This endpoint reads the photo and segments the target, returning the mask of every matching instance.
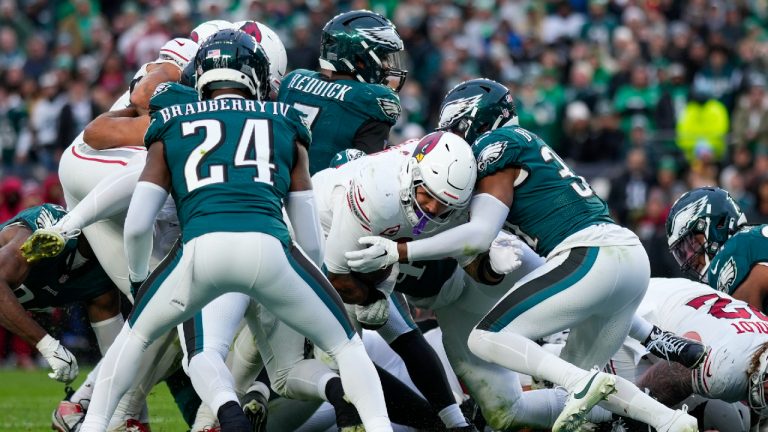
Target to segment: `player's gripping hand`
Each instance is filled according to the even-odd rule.
[[[355,310],[356,318],[363,328],[373,330],[380,328],[386,323],[389,317],[389,307],[387,297],[376,301],[368,305],[355,305]]]
[[[503,275],[512,272],[521,266],[522,262],[523,250],[524,244],[517,236],[501,231],[492,243],[489,252],[490,262],[492,270],[498,274]]]
[[[397,248],[397,243],[388,239],[376,236],[366,236],[361,238],[357,241],[362,245],[369,245],[366,249],[355,251],[349,251],[345,253],[347,263],[353,271],[363,273],[369,273],[389,266],[399,261],[399,256]]]
[[[74,355],[68,350],[57,340],[47,334],[37,343],[36,347],[48,362],[53,370],[48,376],[55,380],[67,383],[71,382],[77,377],[79,370],[77,362]]]

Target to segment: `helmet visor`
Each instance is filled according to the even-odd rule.
[[[390,87],[396,92],[399,92],[402,88],[406,81],[407,75],[407,70],[405,70],[405,55],[403,50],[386,53],[380,56],[381,65],[383,70],[383,77],[381,83]]]

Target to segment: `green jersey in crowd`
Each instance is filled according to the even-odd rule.
[[[291,241],[282,216],[282,200],[287,194],[290,184],[290,174],[296,159],[295,141],[309,145],[312,135],[299,112],[284,103],[264,102],[234,97],[221,98],[185,103],[163,108],[153,114],[145,138],[147,147],[158,141],[163,141],[165,159],[170,172],[172,185],[171,192],[176,204],[184,242],[209,232],[261,232],[274,236],[286,245]]]
[[[536,135],[518,126],[508,126],[491,131],[479,137],[472,146],[478,165],[478,181],[505,168],[520,168],[520,173],[515,181],[513,202],[505,226],[523,239],[540,255],[545,256],[567,237],[589,226],[602,223],[612,223],[606,203],[594,193],[584,178],[577,176],[568,168],[560,157]]]
[[[370,154],[380,151],[386,146],[390,128],[397,121],[401,110],[399,98],[388,86],[364,83],[352,80],[331,80],[321,73],[300,69],[285,75],[279,91],[278,100],[291,105],[304,113],[314,134],[312,145],[309,150],[310,175],[328,167],[328,163],[337,153],[346,149],[354,148]]]

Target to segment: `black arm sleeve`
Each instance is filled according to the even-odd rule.
[[[367,154],[374,153],[383,150],[388,144],[389,133],[391,126],[390,124],[374,120],[370,120],[360,126],[354,137],[353,144],[353,148],[359,149]]]

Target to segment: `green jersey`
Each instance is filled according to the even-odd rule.
[[[514,183],[514,199],[504,226],[525,240],[539,255],[545,256],[567,237],[589,226],[604,223],[612,223],[606,203],[594,193],[584,178],[577,176],[568,168],[560,157],[536,135],[518,126],[510,126],[497,129],[480,136],[472,146],[478,165],[478,180],[509,167],[520,168],[520,173]]]
[[[14,289],[14,294],[21,305],[27,310],[38,311],[61,306],[74,302],[90,300],[113,289],[113,284],[96,259],[85,259],[77,253],[78,239],[73,238],[68,240],[62,253],[55,257],[42,259],[32,264],[29,272],[22,285]],[[52,204],[45,204],[28,208],[0,226],[1,230],[11,225],[21,225],[33,231],[39,228],[47,228],[53,225],[66,215],[66,211],[60,206]]]
[[[170,106],[153,113],[145,138],[146,147],[157,141],[164,142],[164,156],[171,175],[171,193],[175,201],[184,243],[203,234],[214,232],[261,232],[274,236],[288,246],[290,239],[282,214],[282,201],[289,189],[291,172],[296,160],[295,141],[309,145],[312,136],[300,113],[286,104],[233,98],[217,98]]]
[[[174,82],[167,82],[157,85],[149,102],[149,112],[153,113],[163,108],[169,107],[173,105],[185,103],[195,102],[200,99],[196,90],[190,87]]]
[[[313,174],[328,167],[328,163],[338,152],[351,148],[357,148],[368,153],[383,150],[386,141],[386,135],[379,140],[378,148],[364,148],[360,145],[356,145],[356,137],[363,133],[365,127],[373,123],[382,123],[391,127],[397,121],[401,110],[399,98],[388,86],[364,83],[352,80],[330,80],[321,73],[300,69],[292,72],[283,78],[279,92],[278,100],[291,105],[304,113],[311,128],[315,132],[313,143],[309,150],[310,173]]]
[[[712,288],[732,295],[745,279],[756,264],[763,263],[768,263],[768,225],[757,225],[743,228],[726,241],[714,257],[707,270],[707,277],[708,283]],[[767,311],[766,305],[763,305],[763,310]]]

